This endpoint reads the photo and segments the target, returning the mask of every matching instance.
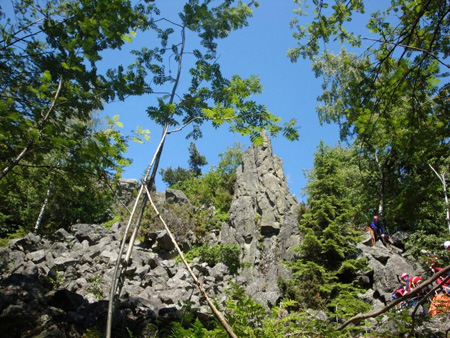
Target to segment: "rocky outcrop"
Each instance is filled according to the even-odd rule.
[[[119,249],[119,240],[123,232],[123,225],[118,223],[108,230],[99,225],[77,224],[72,226],[70,232],[63,229],[58,230],[50,240],[31,234],[21,239],[11,242],[9,247],[0,250],[0,327],[0,337],[81,337],[89,330],[102,332],[106,324],[107,302],[111,280]],[[129,328],[137,336],[150,336],[148,324],[179,319],[181,306],[189,300],[194,308],[198,308],[198,315],[209,316],[210,312],[196,286],[192,281],[184,265],[175,259],[174,247],[165,231],[159,231],[152,234],[143,242],[138,242],[133,250],[131,263],[126,272],[126,278],[118,308],[114,330],[114,337],[127,337]],[[190,266],[200,279],[211,297],[222,300],[229,278],[227,267],[222,262],[213,267],[197,261]]]
[[[399,279],[399,275],[404,272],[408,273],[412,276],[425,276],[426,274],[419,264],[415,264],[415,259],[395,246],[391,245],[390,248],[386,248],[380,241],[376,242],[375,246],[372,246],[370,235],[367,232],[363,241],[357,245],[360,259],[363,257],[367,259],[368,268],[365,272],[358,276],[355,282],[368,289],[365,293],[360,296],[363,300],[372,305],[375,310],[385,306],[390,302],[393,291],[403,284]]]
[[[100,225],[76,224],[67,230],[59,229],[49,239],[31,234],[11,242],[8,248],[0,249],[0,337],[74,337],[101,336],[106,324],[109,289],[125,224],[115,223],[109,231]],[[192,245],[237,244],[241,251],[241,267],[236,275],[230,275],[228,268],[223,262],[212,266],[195,259],[191,267],[202,283],[209,296],[221,304],[225,301],[230,279],[244,286],[247,294],[268,308],[277,303],[281,295],[278,285],[278,278],[288,279],[291,273],[281,263],[296,258],[292,248],[301,243],[302,237],[298,230],[297,211],[299,205],[288,189],[280,159],[274,155],[267,135],[262,145],[250,147],[243,156],[243,164],[238,168],[234,199],[231,206],[229,221],[222,225],[221,231],[212,231],[200,241],[192,231],[181,231],[177,237],[181,248],[188,250]],[[170,322],[180,319],[183,304],[189,303],[198,318],[207,320],[211,313],[185,267],[177,259],[173,244],[165,231],[148,232],[133,248],[132,260],[125,273],[126,277],[115,315],[113,337],[129,337],[129,330],[137,337],[157,336],[149,324],[157,323],[159,330]],[[352,282],[367,290],[358,296],[377,310],[390,302],[392,292],[401,284],[396,277],[402,272],[424,276],[425,274],[403,248],[404,233],[392,237],[396,244],[389,249],[379,242],[372,246],[369,234],[357,247],[360,256],[367,259],[368,268],[360,273]],[[168,189],[165,193],[155,193],[155,202],[196,211],[182,192]],[[378,332],[382,335],[396,335],[395,326],[388,330],[383,324],[390,323],[386,317],[381,320],[373,320],[372,332]],[[127,205],[139,184],[137,180],[124,181],[121,195]],[[424,329],[437,332],[446,326],[437,320]],[[328,321],[324,313],[321,320]]]
[[[300,243],[301,238],[298,228],[297,212],[298,202],[290,193],[283,170],[282,161],[273,154],[270,139],[265,135],[263,145],[253,145],[244,153],[242,165],[237,169],[237,177],[234,198],[231,204],[229,222],[222,226],[220,237],[222,243],[238,244],[242,252],[241,262],[242,266],[239,272],[239,280],[246,285],[247,294],[258,302],[267,306],[274,305],[279,299],[281,293],[278,287],[277,278],[289,278],[289,271],[282,265],[282,260],[290,260],[294,258],[294,254],[290,249]]]
[[[119,179],[118,184],[118,197],[121,202],[125,205],[129,205],[132,202],[135,195],[139,188],[140,184],[138,180],[136,179]]]

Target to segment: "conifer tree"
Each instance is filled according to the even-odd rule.
[[[360,195],[362,188],[357,160],[353,149],[347,149],[340,146],[333,148],[326,146],[321,141],[314,158],[314,167],[308,174],[308,182],[305,191],[308,195],[307,210],[300,218],[300,230],[304,236],[302,244],[296,250],[301,258],[287,265],[292,269],[294,278],[287,282],[287,294],[292,298],[298,300],[301,306],[307,308],[332,308],[334,304],[355,293],[356,289],[351,284],[352,278],[356,275],[357,271],[364,268],[364,261],[356,259],[356,250],[355,245],[359,238],[358,224],[364,219],[360,211],[362,201]],[[363,305],[355,300],[354,307],[358,308]],[[361,215],[359,220],[355,215]]]

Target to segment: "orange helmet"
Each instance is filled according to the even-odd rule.
[[[408,278],[409,278],[409,274],[407,273],[403,273],[400,275],[400,279],[404,281]]]

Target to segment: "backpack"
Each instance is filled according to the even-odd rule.
[[[392,293],[392,298],[395,299],[402,297],[405,293],[406,291],[404,287],[403,286],[394,291],[393,295]]]

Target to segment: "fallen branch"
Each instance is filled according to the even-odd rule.
[[[411,337],[414,331],[415,321],[415,315],[418,309],[418,307],[422,305],[434,291],[441,287],[446,281],[450,280],[450,275],[449,275],[440,283],[431,289],[416,305],[411,315],[412,321],[411,326],[411,330],[407,337]]]
[[[177,242],[165,221],[159,212],[151,197],[150,193],[147,186],[145,186],[147,197],[152,207],[155,212],[157,217],[159,218],[168,234],[178,253],[181,259],[192,278],[200,291],[205,298],[214,315],[224,328],[226,331],[229,337],[237,338],[231,327],[223,315],[215,306],[211,300],[208,296],[205,290],[195,274],[190,267],[189,263],[186,260],[182,251],[178,245]]]
[[[422,283],[416,288],[410,292],[399,298],[394,301],[388,305],[381,309],[370,313],[356,315],[345,322],[337,328],[338,331],[342,330],[350,324],[354,323],[358,323],[364,319],[373,318],[378,316],[386,312],[392,308],[399,303],[403,302],[403,301],[407,300],[418,293],[422,290],[427,286],[435,281],[436,279],[450,271],[450,265],[449,265]]]

